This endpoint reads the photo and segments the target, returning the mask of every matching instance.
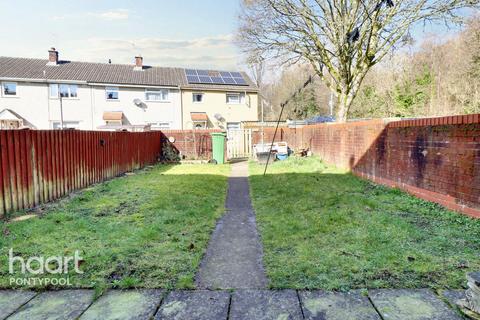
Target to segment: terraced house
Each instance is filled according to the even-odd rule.
[[[241,127],[243,121],[258,121],[258,89],[245,73],[220,71],[144,66],[142,56],[135,57],[135,64],[130,65],[120,64],[79,62],[60,60],[58,51],[52,48],[48,52],[48,59],[39,59],[0,57],[0,77],[1,85],[0,108],[0,129],[13,128],[50,129],[70,128],[84,130],[119,130],[138,131],[167,129],[218,128],[227,129]]]

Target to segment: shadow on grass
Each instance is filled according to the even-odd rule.
[[[224,212],[229,166],[191,165],[172,166],[168,165],[138,171],[132,175],[111,180],[84,190],[67,199],[49,205],[41,216],[30,220],[14,222],[0,222],[0,231],[4,232],[0,240],[0,288],[11,288],[10,278],[25,278],[20,272],[20,264],[16,265],[15,274],[9,275],[8,250],[12,247],[14,255],[27,259],[31,257],[72,256],[77,249],[83,259],[80,267],[84,274],[68,273],[72,287],[102,288],[106,287],[189,288],[193,287],[193,278],[217,220]],[[36,288],[50,288],[44,284],[26,286]],[[28,274],[27,277],[43,277]]]
[[[257,223],[264,246],[264,259],[267,272],[273,288],[317,288],[329,290],[345,290],[357,288],[459,288],[465,285],[465,273],[480,269],[480,221],[447,210],[437,205],[416,198],[396,189],[389,189],[357,178],[343,171],[327,166],[316,158],[304,160],[295,160],[274,164],[265,177],[261,175],[263,167],[254,163],[250,165],[250,180],[252,197],[257,217]]]

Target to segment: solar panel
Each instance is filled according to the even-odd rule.
[[[187,74],[187,79],[189,83],[200,83],[199,77],[198,76],[188,75]]]
[[[211,77],[212,80],[214,84],[224,84],[224,82],[222,78],[220,77]]]
[[[227,84],[234,84],[232,85],[236,84],[236,83],[233,78],[229,78],[225,77],[223,79],[226,85]]]
[[[199,78],[202,84],[203,83],[211,83],[213,82],[211,78],[212,77],[206,76],[199,76]]]
[[[214,84],[223,85],[221,84],[234,85],[247,86],[248,84],[240,72],[236,72],[216,71],[208,70],[186,69],[185,72],[189,84]]]
[[[234,78],[234,79],[236,83],[236,84],[241,85],[247,85],[247,82],[242,78]]]
[[[220,72],[221,76],[224,77],[232,77],[230,73],[231,72]]]

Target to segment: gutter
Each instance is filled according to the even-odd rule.
[[[88,82],[86,81],[72,80],[65,80],[45,79],[40,79],[22,78],[2,77],[0,77],[0,81],[9,81],[22,82],[43,83],[52,83],[56,84],[58,83],[79,84],[88,84]]]
[[[157,88],[164,89],[162,88],[169,89],[180,89],[180,87],[178,86],[173,85],[169,86],[163,85],[143,85],[125,84],[105,83],[95,83],[87,82],[88,85],[93,86],[100,86],[104,87],[106,86],[121,87],[140,88]]]

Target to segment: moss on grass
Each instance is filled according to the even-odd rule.
[[[78,249],[83,260],[81,267],[83,274],[70,273],[69,278],[74,287],[81,287],[101,289],[107,287],[130,288],[136,287],[149,288],[192,288],[193,278],[217,220],[223,214],[229,166],[196,165],[164,166],[159,165],[150,170],[139,171],[134,175],[115,179],[87,189],[72,197],[52,205],[39,217],[24,221],[1,221],[0,228],[4,235],[0,240],[0,287],[9,288],[11,276],[8,271],[8,249],[13,248],[15,255],[27,258],[35,256],[70,256]],[[18,263],[14,277],[23,277]],[[30,287],[45,288],[45,284]]]
[[[255,163],[250,164],[250,179],[253,201],[257,217],[257,222],[264,246],[264,259],[268,275],[274,288],[317,288],[329,290],[346,290],[356,288],[460,288],[465,285],[465,276],[467,272],[480,269],[480,221],[447,210],[438,205],[421,200],[396,189],[389,189],[357,178],[343,171],[327,165],[317,158],[307,158],[274,163],[269,169],[269,175],[262,177],[263,167]]]

